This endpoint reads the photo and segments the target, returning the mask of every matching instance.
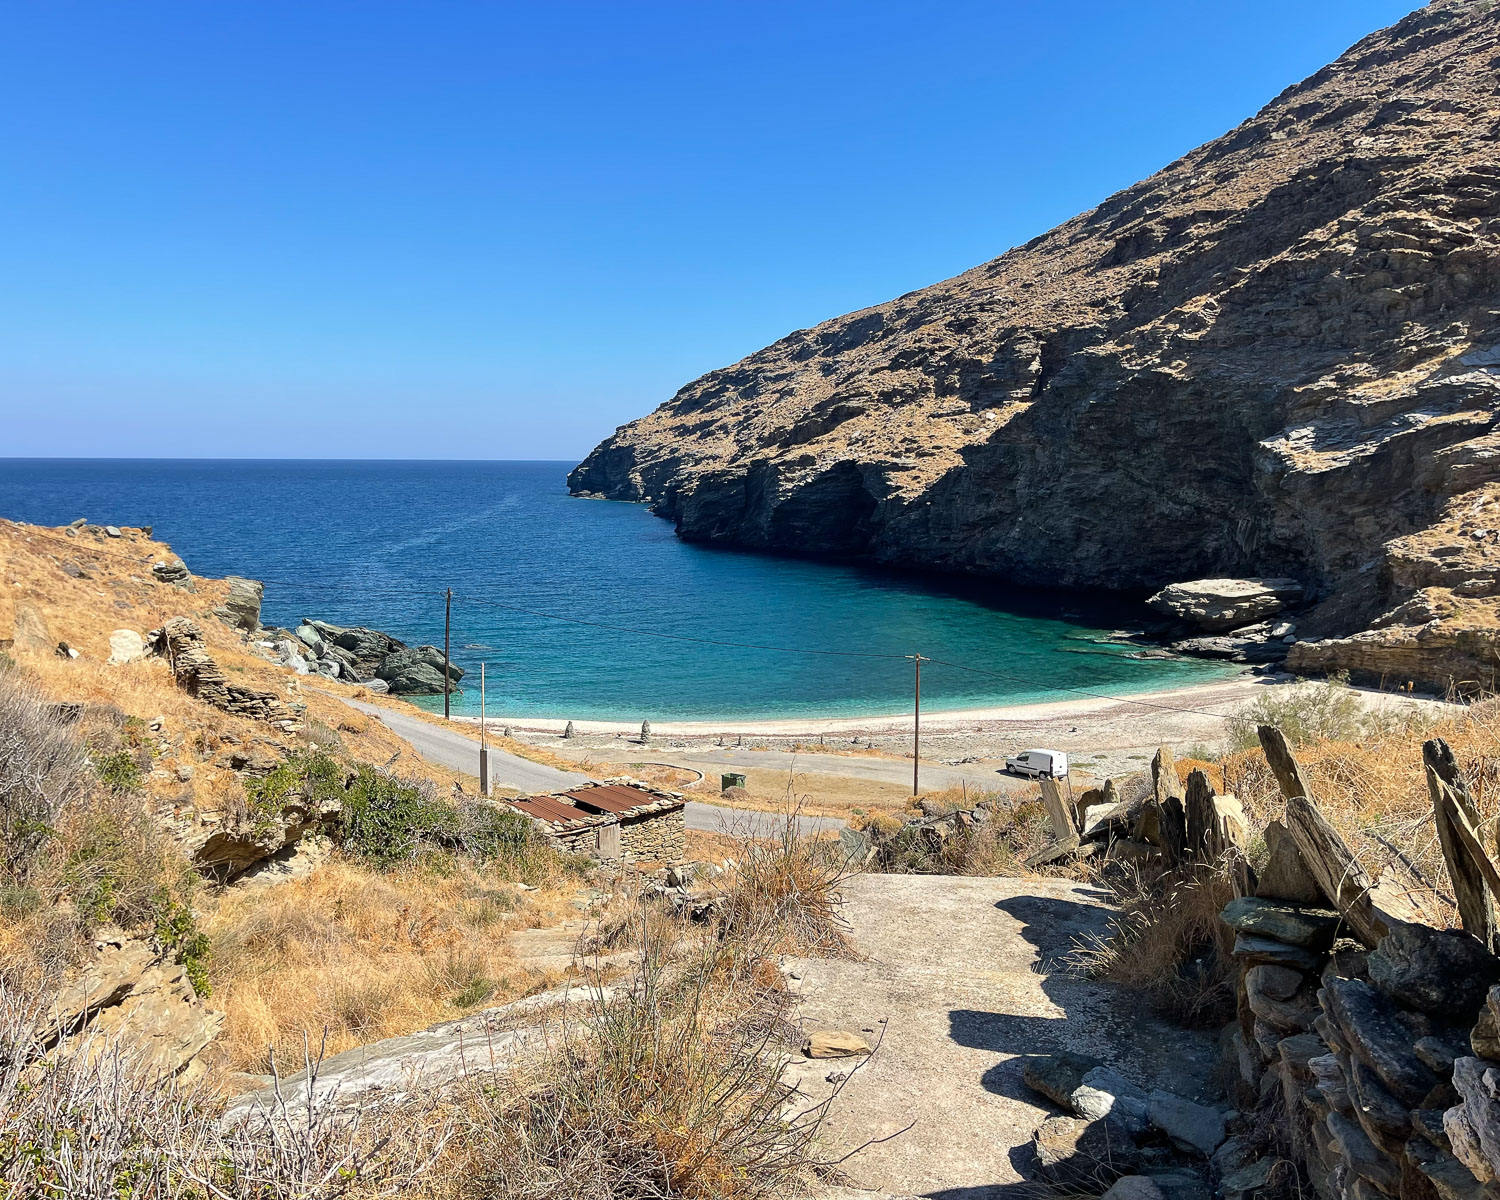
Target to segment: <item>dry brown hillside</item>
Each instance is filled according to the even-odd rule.
[[[1294,669],[1348,669],[1437,685],[1493,680],[1500,593],[1500,521],[1496,419],[1500,412],[1500,167],[1496,161],[1500,9],[1485,0],[1439,0],[1360,43],[1234,130],[1056,229],[956,278],[801,332],[686,386],[664,406],[608,437],[569,478],[574,492],[650,503],[688,538],[998,576],[1030,583],[1135,590],[1214,575],[1295,575],[1321,601],[1302,622]]]
[[[483,824],[493,809],[456,799],[455,783],[471,798],[478,781],[427,763],[384,725],[339,700],[369,693],[324,677],[302,677],[256,653],[251,634],[221,614],[231,583],[188,575],[179,585],[157,579],[152,566],[177,562],[169,547],[137,529],[47,529],[0,520],[0,981],[80,978],[110,1000],[89,1026],[103,1033],[131,1030],[169,1070],[217,1068],[215,1078],[234,1091],[237,1071],[265,1072],[273,1049],[283,1063],[301,1060],[305,1035],[330,1051],[427,1026],[544,985],[549,977],[515,960],[509,931],[560,920],[580,881],[554,853],[514,840],[503,853],[471,853],[451,836],[432,846],[404,831],[446,822],[460,833],[497,833]],[[184,687],[181,657],[139,645],[160,628],[192,629],[243,713],[219,707],[220,689]],[[376,812],[377,832],[363,839],[349,823],[354,795]],[[309,786],[319,769],[327,787]]]

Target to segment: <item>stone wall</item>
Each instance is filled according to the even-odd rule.
[[[1372,950],[1346,937],[1341,914],[1329,908],[1261,895],[1233,900],[1222,915],[1235,934],[1234,953],[1240,964],[1237,1026],[1228,1038],[1241,1110],[1257,1109],[1277,1119],[1285,1136],[1279,1152],[1295,1160],[1312,1189],[1325,1200],[1478,1200],[1491,1194],[1500,1168],[1500,986],[1500,962],[1470,934],[1411,923],[1393,924]],[[1257,1162],[1256,1178],[1277,1178],[1278,1154]]]
[[[678,806],[636,817],[625,817],[621,823],[621,844],[622,858],[627,862],[651,861],[669,863],[679,862],[686,856],[684,806]]]
[[[593,857],[598,857],[598,830],[596,826],[590,826],[580,829],[559,831],[553,828],[548,831],[546,836],[555,848],[564,853],[584,854]]]

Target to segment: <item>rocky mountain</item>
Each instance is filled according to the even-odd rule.
[[[569,475],[574,493],[648,503],[687,539],[1001,577],[1032,584],[1140,591],[1203,576],[1290,576],[1302,582],[1315,602],[1299,621],[1293,668],[1353,671],[1432,684],[1492,682],[1500,621],[1500,10],[1488,0],[1439,0],[1360,43],[1231,132],[1058,228],[954,279],[800,332],[688,385],[653,413],[619,429]]]

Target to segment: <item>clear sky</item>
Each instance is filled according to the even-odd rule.
[[[654,407],[686,382],[801,327],[937,281],[1002,253],[1220,134],[1363,37],[1417,7],[1413,0],[1024,0],[694,0],[677,3],[470,2],[3,0],[0,69],[0,456],[578,458],[617,425]]]

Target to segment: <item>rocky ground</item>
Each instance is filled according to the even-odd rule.
[[[1307,593],[1291,670],[1347,670],[1434,686],[1491,687],[1500,614],[1500,484],[1495,453],[1500,361],[1493,311],[1500,285],[1500,176],[1493,155],[1500,12],[1486,0],[1438,0],[1362,42],[1231,131],[1077,218],[957,278],[792,335],[734,365],[708,374],[601,444],[569,477],[576,494],[649,502],[688,539],[1000,576],[1032,584],[1147,591],[1205,576],[1292,576]]]

